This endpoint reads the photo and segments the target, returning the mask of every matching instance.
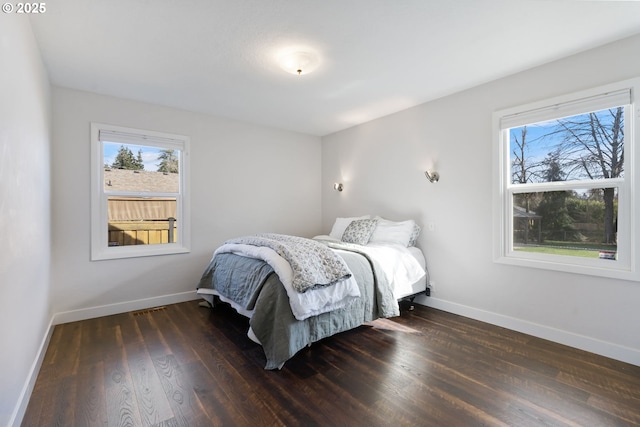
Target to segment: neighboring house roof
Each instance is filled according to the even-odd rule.
[[[109,168],[105,168],[104,173],[105,190],[110,191],[139,191],[162,192],[178,192],[179,186],[179,174],[153,171],[139,171]]]
[[[513,213],[514,217],[519,218],[539,219],[543,217],[541,216],[536,214],[535,212],[531,211],[527,212],[524,208],[518,206],[514,206],[513,209]]]
[[[110,222],[153,220],[166,220],[171,217],[176,218],[176,208],[177,204],[175,198],[135,198],[116,196],[110,196],[108,203],[108,217]],[[175,173],[167,173],[152,171],[139,171],[105,168],[104,173],[105,191],[142,191],[166,193],[176,193],[179,188],[179,175]]]

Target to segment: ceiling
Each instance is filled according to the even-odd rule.
[[[640,1],[506,0],[58,0],[47,3],[47,13],[31,16],[32,26],[53,85],[184,109],[307,134],[322,136],[517,72],[629,36],[640,33]],[[313,73],[292,76],[281,69],[277,60],[287,48],[316,53],[319,65]]]

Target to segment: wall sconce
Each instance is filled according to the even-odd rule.
[[[336,182],[333,187],[334,189],[335,190],[340,192],[343,191],[343,185],[342,183],[338,183]]]
[[[429,182],[434,183],[438,182],[440,177],[438,172],[434,171],[431,171],[427,170],[426,172],[425,170],[425,175]]]

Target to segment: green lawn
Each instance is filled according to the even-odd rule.
[[[513,248],[517,251],[551,254],[554,255],[573,256],[591,258],[599,258],[599,254],[601,250],[615,250],[615,247],[610,246],[605,248],[601,247],[583,248],[576,248],[548,245],[550,246],[523,246]]]
[[[557,255],[572,256],[592,258],[599,258],[599,251],[592,250],[574,249],[570,249],[558,247],[547,247],[537,246],[535,247],[519,247],[513,248],[517,251],[540,253],[550,254]]]

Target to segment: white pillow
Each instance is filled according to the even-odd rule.
[[[335,221],[331,231],[329,234],[332,237],[336,239],[341,240],[345,230],[349,226],[352,221],[357,220],[366,219],[370,219],[370,215],[366,215],[364,216],[356,217],[338,218],[337,217]]]
[[[415,227],[415,223],[413,220],[409,220],[398,222],[387,220],[382,218],[378,218],[377,226],[376,227],[370,238],[369,243],[396,243],[408,247],[412,235]]]

